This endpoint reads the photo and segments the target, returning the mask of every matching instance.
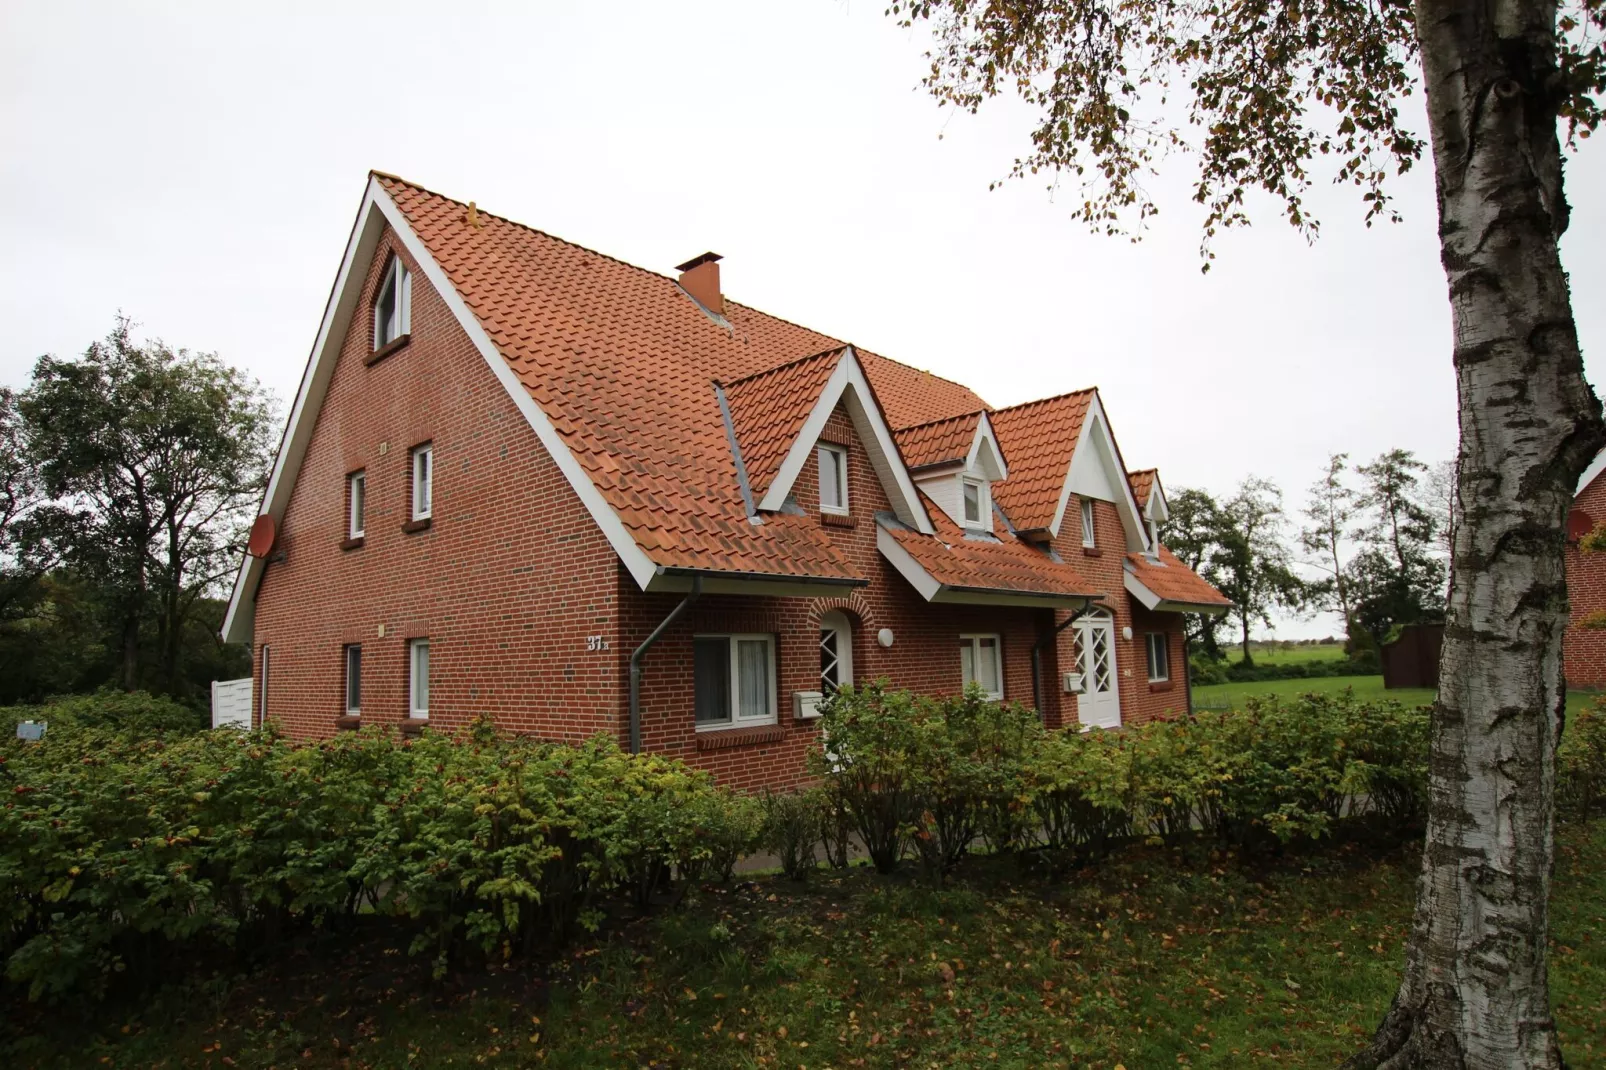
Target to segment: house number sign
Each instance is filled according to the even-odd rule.
[[[607,640],[604,636],[596,635],[586,637],[586,648],[588,652],[597,652],[609,650],[609,644]]]

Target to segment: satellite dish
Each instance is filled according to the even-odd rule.
[[[1577,541],[1592,531],[1595,526],[1595,521],[1585,510],[1574,508],[1569,514],[1567,522],[1567,537],[1569,541]]]
[[[252,527],[247,546],[248,552],[251,556],[258,558],[266,558],[273,548],[277,533],[276,523],[270,515],[264,514],[257,517]]]

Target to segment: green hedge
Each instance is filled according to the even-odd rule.
[[[996,851],[1048,848],[1087,860],[1133,838],[1161,840],[1199,832],[1236,845],[1283,844],[1328,836],[1340,820],[1371,815],[1396,828],[1420,828],[1426,820],[1430,719],[1427,707],[1407,708],[1394,701],[1360,701],[1350,694],[1249,698],[1241,710],[1206,711],[1114,732],[1049,732],[1029,709],[985,701],[979,692],[933,700],[873,685],[860,689],[844,688],[825,703],[821,750],[813,758],[821,786],[812,795],[822,828],[851,827],[878,869],[885,873],[912,856],[927,874],[939,878],[979,844]],[[1606,810],[1606,699],[1568,725],[1558,757],[1558,809],[1564,817],[1589,817]]]
[[[102,728],[58,731],[55,722],[42,743],[7,742],[0,754],[0,910],[0,955],[7,979],[35,997],[101,993],[116,975],[165,951],[189,947],[270,944],[293,928],[337,924],[366,911],[390,915],[414,932],[412,951],[432,955],[438,971],[454,956],[511,956],[598,924],[607,895],[626,892],[642,902],[701,879],[724,876],[759,833],[758,803],[717,788],[706,774],[660,756],[627,756],[610,740],[567,746],[500,737],[482,725],[455,740],[428,733],[412,741],[370,730],[300,747],[270,734],[231,731],[148,736]]]
[[[1199,829],[1231,843],[1282,842],[1325,836],[1340,818],[1375,811],[1397,824],[1418,824],[1424,819],[1428,730],[1427,712],[1390,702],[1360,702],[1347,694],[1290,700],[1250,699],[1241,711],[1207,712],[1116,732],[1048,732],[1030,710],[985,701],[978,692],[947,699],[927,699],[873,685],[857,690],[844,688],[825,704],[822,748],[814,764],[828,804],[846,815],[878,870],[886,871],[912,856],[928,874],[940,877],[980,842],[995,850],[1048,848],[1092,856],[1132,837],[1169,837]]]

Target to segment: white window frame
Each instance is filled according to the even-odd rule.
[[[822,644],[824,632],[834,632],[836,638],[837,686],[850,686],[854,683],[853,664],[853,635],[852,624],[846,614],[839,610],[831,610],[821,615],[819,627]],[[828,688],[821,669],[821,689],[826,692]]]
[[[343,648],[344,672],[344,686],[343,705],[347,716],[361,716],[362,668],[362,644],[345,644]],[[353,693],[353,684],[355,684],[356,705],[352,705]],[[354,654],[357,670],[353,673]]]
[[[777,724],[778,682],[776,670],[776,637],[768,633],[696,633],[693,640],[728,640],[729,704],[725,721],[696,722],[694,727],[697,732],[730,730],[735,728],[758,727]],[[752,717],[739,717],[737,713],[740,691],[738,643],[742,641],[761,641],[766,644],[769,682],[768,711],[763,715]],[[695,682],[694,678],[694,718],[695,722]]]
[[[355,539],[365,537],[366,474],[364,469],[347,475],[348,538]]]
[[[408,640],[409,718],[428,720],[429,714],[430,668],[430,641],[426,636]],[[420,690],[424,699],[420,705]],[[422,676],[422,689],[419,683]]]
[[[840,445],[817,442],[816,453],[820,468],[820,506],[822,513],[837,515],[848,515],[850,511],[848,480],[848,457],[846,448]],[[828,457],[834,469],[840,493],[840,503],[835,505],[827,505],[824,499],[824,472]]]
[[[964,526],[974,528],[983,528],[988,527],[987,519],[990,505],[987,481],[970,477],[961,477],[960,512]],[[965,492],[972,487],[976,488],[977,502],[977,515],[974,520],[968,515],[968,503]]]
[[[432,443],[426,443],[414,447],[410,452],[411,478],[411,520],[427,520],[432,517],[434,464]]]
[[[373,312],[374,328],[373,335],[374,343],[373,348],[377,351],[402,336],[410,333],[410,292],[411,275],[399,257],[392,255],[382,283],[375,293]],[[395,329],[393,333],[388,332],[382,316],[386,294],[393,295],[395,311]]]
[[[1169,664],[1169,635],[1164,632],[1146,632],[1145,635],[1146,649],[1147,674],[1149,683],[1163,683],[1170,681]],[[1155,654],[1157,649],[1159,651],[1162,671],[1160,675],[1156,675],[1155,666],[1156,661]]]
[[[1094,505],[1094,500],[1083,496],[1080,500],[1080,507],[1082,530],[1082,547],[1091,549],[1096,547],[1096,527]]]
[[[970,649],[970,660],[973,671],[980,663],[981,641],[992,640],[995,644],[996,655],[997,689],[988,688],[986,682],[979,679],[969,679],[964,677],[964,660],[961,652],[961,666],[962,684],[967,688],[972,681],[981,684],[987,697],[995,701],[1001,701],[1004,696],[1004,684],[1003,645],[1001,633],[967,633],[959,635],[962,644],[968,644]]]

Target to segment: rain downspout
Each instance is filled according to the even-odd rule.
[[[1046,712],[1043,707],[1042,698],[1043,683],[1042,685],[1041,654],[1043,649],[1070,625],[1096,607],[1091,600],[1082,607],[1070,614],[1068,618],[1038,638],[1031,650],[1034,705],[1037,709],[1040,717],[1046,719]]]
[[[681,616],[683,612],[699,599],[702,592],[702,578],[696,575],[692,580],[691,591],[658,625],[632,654],[629,660],[629,752],[638,755],[641,751],[640,687],[642,674],[641,661],[647,652],[669,627]]]

